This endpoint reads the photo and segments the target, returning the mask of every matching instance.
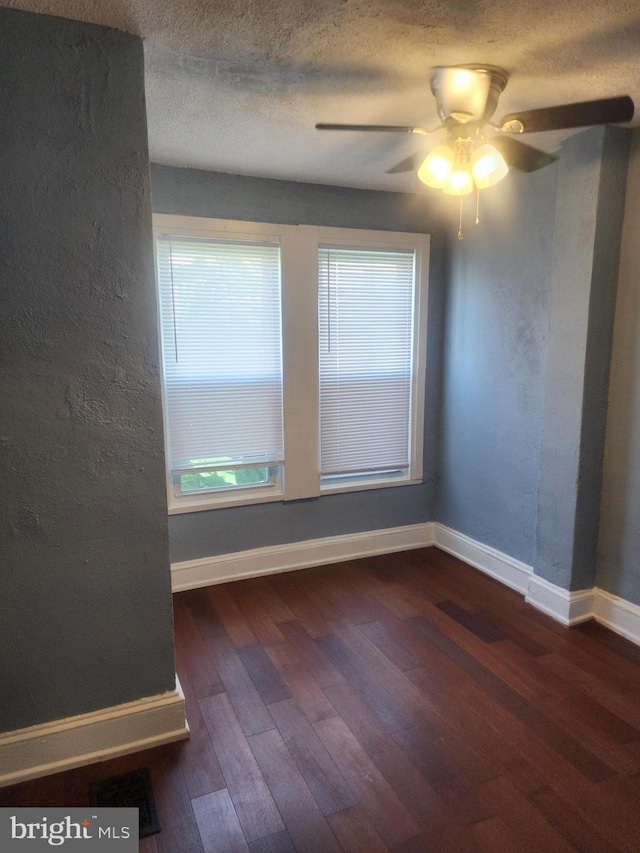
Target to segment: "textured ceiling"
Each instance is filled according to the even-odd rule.
[[[343,0],[0,0],[1,5],[108,25],[140,35],[145,41],[147,100],[151,157],[156,162],[250,175],[400,191],[424,191],[414,174],[387,175],[384,171],[425,144],[416,137],[385,134],[322,133],[313,129],[316,122],[436,125],[435,105],[429,89],[429,70],[433,65],[484,62],[504,67],[512,75],[496,111],[496,118],[513,110],[630,93],[640,110],[640,2],[634,0]],[[557,134],[530,134],[526,142],[554,151],[562,137]]]

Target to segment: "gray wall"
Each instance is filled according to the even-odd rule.
[[[633,132],[626,196],[611,369],[598,554],[597,586],[640,605],[640,243],[638,236],[640,225],[640,129]]]
[[[512,171],[504,182],[481,193],[480,225],[473,225],[473,204],[466,202],[463,240],[456,241],[457,222],[450,221],[450,260],[448,269],[443,380],[440,486],[435,519],[446,525],[531,565],[534,560],[536,537],[536,506],[538,483],[551,268],[558,168],[557,163],[534,174],[525,175]]]
[[[630,135],[623,128],[595,127],[571,137],[563,147],[559,172],[547,355],[538,500],[536,574],[566,589],[576,590],[593,588],[596,571],[596,552],[600,506],[609,373]]]
[[[0,500],[0,731],[90,711],[174,688],[170,587],[150,227],[151,223],[141,41],[114,30],[0,8],[0,149],[4,153],[0,179],[0,400],[0,454],[3,478]]]
[[[153,208],[155,212],[291,224],[302,224],[432,233],[431,255],[425,433],[425,482],[421,485],[329,496],[307,501],[212,510],[172,516],[170,520],[171,558],[176,561],[313,538],[423,522],[433,519],[435,490],[435,467],[438,425],[443,286],[443,242],[438,207],[440,197],[433,195],[406,195],[237,176],[152,165]]]

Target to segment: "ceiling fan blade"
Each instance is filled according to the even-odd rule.
[[[490,142],[502,155],[509,166],[523,172],[530,172],[537,171],[558,159],[553,155],[530,146],[517,139],[505,136],[492,137]]]
[[[394,174],[405,173],[417,170],[420,165],[422,159],[424,159],[424,154],[417,153],[408,157],[386,170],[385,174]]]
[[[509,114],[503,117],[499,127],[501,131],[516,133],[525,133],[564,129],[630,121],[634,114],[634,104],[631,97],[623,96],[551,107]]]
[[[316,129],[321,130],[355,131],[378,132],[407,133],[413,133],[421,135],[427,135],[432,132],[425,128],[409,126],[371,125],[334,124],[326,123],[320,123],[315,125]]]

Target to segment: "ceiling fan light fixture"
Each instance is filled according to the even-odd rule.
[[[446,183],[443,188],[443,192],[448,195],[460,196],[469,194],[473,191],[474,185],[474,179],[470,168],[467,164],[466,166],[457,166],[450,174]]]
[[[486,143],[474,149],[471,159],[473,178],[476,186],[480,189],[484,189],[493,186],[503,179],[507,175],[509,170],[504,158],[496,148],[488,143]]]
[[[449,145],[443,144],[433,149],[423,162],[418,171],[418,178],[428,186],[437,189],[442,189],[445,185],[453,169],[455,157],[454,151]]]

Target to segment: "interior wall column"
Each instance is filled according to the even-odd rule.
[[[552,272],[536,536],[535,574],[569,591],[587,589],[594,586],[610,359],[630,135],[627,129],[600,126],[574,135],[564,144],[561,155],[555,220],[556,224]]]

